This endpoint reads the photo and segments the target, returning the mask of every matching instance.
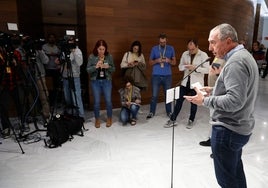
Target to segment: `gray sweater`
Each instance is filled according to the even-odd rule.
[[[238,46],[229,52],[225,57],[226,63],[219,76],[216,82],[212,95],[204,98],[204,106],[209,107],[212,111],[211,122],[212,126],[215,125],[220,125],[225,127],[239,134],[243,135],[247,135],[251,134],[254,127],[255,122],[253,113],[258,90],[259,75],[258,70],[257,64],[252,56],[242,45],[238,45]]]

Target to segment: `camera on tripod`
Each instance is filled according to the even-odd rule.
[[[77,45],[78,38],[77,40],[75,37],[75,31],[71,30],[66,30],[66,35],[62,38],[64,39],[60,40],[58,45],[61,51],[60,58],[60,64],[64,64],[64,63],[69,61],[70,59],[70,55],[73,50],[76,49]]]
[[[45,39],[40,38],[38,39],[32,39],[31,37],[27,36],[23,38],[23,47],[26,53],[26,55],[29,61],[27,62],[31,63],[35,63],[36,61],[36,52],[37,50],[41,50],[42,49],[42,45],[46,44],[45,43]]]
[[[5,58],[5,62],[6,66],[11,66],[13,65],[14,55],[14,51],[15,47],[14,46],[18,43],[19,39],[20,36],[16,34],[9,34],[4,32],[0,32],[0,42],[1,52],[3,55],[4,60]]]
[[[65,54],[65,55],[69,55],[70,54],[72,50],[76,48],[76,39],[72,36],[65,35],[63,39],[59,41],[59,46],[61,50],[61,52]]]

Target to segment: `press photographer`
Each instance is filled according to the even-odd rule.
[[[78,47],[75,38],[72,36],[66,36],[62,42],[60,44],[61,53],[60,58],[55,62],[59,65],[61,65],[61,73],[63,80],[63,88],[66,107],[75,109],[75,115],[82,117],[80,118],[84,118],[84,111],[82,99],[81,94],[80,70],[80,66],[81,66],[83,62],[83,58],[81,50]]]

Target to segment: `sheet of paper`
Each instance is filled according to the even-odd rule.
[[[204,91],[202,91],[200,90],[204,87],[199,83],[201,82],[195,82],[197,83],[193,83],[192,86],[194,89],[195,87],[203,94],[201,95],[206,95],[208,94]]]
[[[166,92],[166,104],[173,102],[174,98],[174,88],[170,88],[172,89],[168,89]]]
[[[180,96],[180,86],[179,86],[175,88],[175,99],[178,99]]]

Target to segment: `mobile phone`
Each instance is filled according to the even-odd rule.
[[[212,68],[215,69],[215,68],[220,69],[218,68],[222,65],[218,63],[212,63]]]

